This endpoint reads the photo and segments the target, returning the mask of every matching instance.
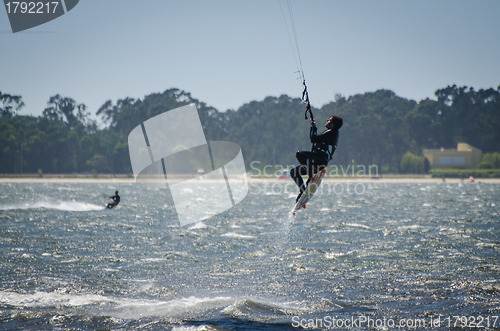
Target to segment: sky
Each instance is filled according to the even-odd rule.
[[[93,115],[108,99],[113,102],[128,97],[143,99],[147,95],[175,88],[190,92],[193,97],[221,111],[235,110],[246,103],[284,94],[293,97],[301,97],[302,85],[297,69],[302,65],[312,105],[316,108],[334,100],[337,94],[348,96],[384,89],[392,90],[399,96],[418,101],[428,98],[435,99],[434,92],[449,85],[469,86],[476,89],[498,87],[500,82],[500,1],[424,0],[420,1],[382,0],[342,0],[291,0],[300,60],[300,64],[287,30],[292,34],[286,0],[199,0],[170,1],[165,0],[131,1],[115,0],[81,0],[75,8],[55,20],[22,32],[12,33],[6,11],[0,8],[0,92],[21,96],[26,104],[20,115],[41,115],[50,97],[59,94],[85,104]]]

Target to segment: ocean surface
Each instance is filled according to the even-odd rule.
[[[171,195],[167,189],[142,187],[135,184],[81,183],[0,183],[0,330],[287,330],[310,329],[363,330],[500,329],[500,185],[483,183],[387,184],[374,181],[365,184],[328,186],[294,217],[289,214],[297,191],[289,182],[251,184],[248,196],[239,204],[223,213],[205,220],[179,227]],[[121,204],[111,211],[103,208],[116,189],[120,190]]]

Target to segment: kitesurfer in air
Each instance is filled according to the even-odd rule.
[[[108,209],[111,209],[119,204],[120,200],[120,196],[118,195],[118,191],[115,191],[115,195],[108,198],[112,200],[107,206]]]
[[[300,164],[296,167],[290,170],[290,175],[298,186],[300,190],[300,192],[296,199],[296,203],[306,188],[303,181],[302,176],[308,175],[309,179],[308,181],[317,173],[327,166],[335,151],[336,150],[339,136],[339,130],[343,124],[343,119],[336,115],[331,115],[325,124],[326,130],[319,134],[317,134],[317,128],[314,119],[311,117],[310,140],[313,145],[311,151],[299,151],[296,153],[296,157]]]

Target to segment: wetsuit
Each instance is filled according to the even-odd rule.
[[[310,151],[300,151],[296,153],[296,157],[300,164],[300,165],[290,170],[290,175],[299,187],[301,194],[305,189],[304,183],[301,176],[308,175],[310,179],[315,174],[325,168],[336,150],[340,131],[327,129],[318,135],[316,126],[311,126],[310,133],[310,140],[313,145]]]
[[[113,200],[113,202],[109,203],[107,206],[107,208],[112,209],[110,208],[114,208],[113,207],[118,205],[120,201],[120,196],[117,194],[109,198]]]

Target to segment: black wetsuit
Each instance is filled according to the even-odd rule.
[[[117,194],[109,198],[113,200],[113,202],[109,203],[107,206],[107,208],[112,209],[110,208],[114,208],[113,207],[118,205],[120,201],[120,196]]]
[[[310,133],[310,140],[313,145],[311,151],[300,151],[296,153],[296,157],[300,164],[300,165],[290,170],[290,174],[294,181],[299,186],[300,192],[304,192],[305,188],[303,180],[301,176],[308,175],[310,179],[312,176],[326,167],[336,149],[340,131],[327,129],[318,135],[316,126],[311,126]]]

